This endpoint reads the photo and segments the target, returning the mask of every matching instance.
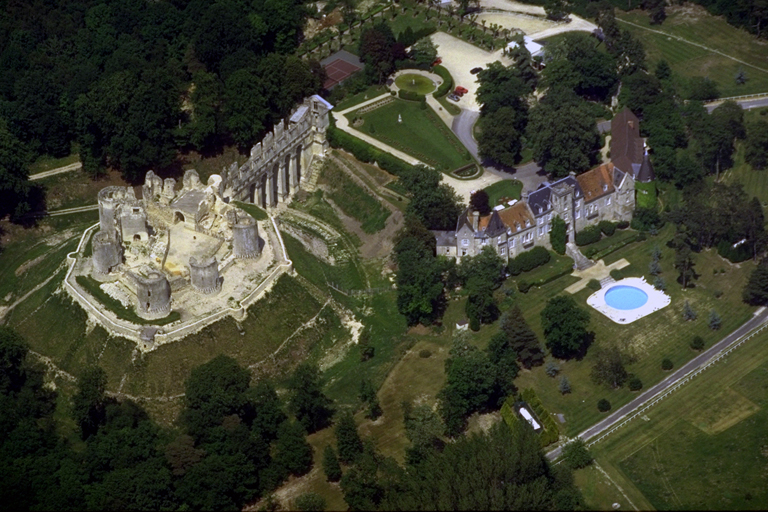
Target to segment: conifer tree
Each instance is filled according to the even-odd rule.
[[[340,480],[342,475],[342,471],[335,451],[329,444],[324,450],[323,455],[323,470],[328,481],[332,482],[336,482]]]
[[[353,463],[359,454],[362,453],[363,447],[362,442],[357,431],[356,425],[351,413],[348,411],[342,414],[334,430],[337,441],[339,459],[344,463],[349,464]]]

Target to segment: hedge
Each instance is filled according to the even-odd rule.
[[[598,224],[597,225],[589,226],[576,233],[575,237],[575,241],[578,246],[583,246],[591,244],[596,242],[600,240],[602,236],[602,232]]]
[[[432,68],[432,72],[433,72],[440,76],[443,80],[443,82],[433,94],[433,97],[438,98],[444,96],[453,90],[454,86],[454,82],[452,77],[450,73],[446,68],[441,65],[437,65]]]
[[[645,239],[642,233],[639,233],[633,237],[630,237],[615,243],[609,246],[599,250],[595,247],[589,247],[583,251],[584,256],[588,258],[598,260],[631,243]]]
[[[617,227],[617,224],[607,220],[603,220],[598,223],[598,227],[599,227],[602,233],[609,237],[614,234]]]
[[[509,261],[508,265],[508,269],[511,274],[516,276],[523,272],[527,272],[545,264],[549,262],[551,258],[550,253],[543,247],[537,246],[532,249],[524,252]]]
[[[421,101],[426,97],[424,96],[412,91],[410,91],[403,89],[398,90],[398,95],[401,99],[411,101]]]
[[[540,435],[541,446],[544,447],[559,440],[559,430],[557,425],[538,397],[533,389],[528,388],[521,392],[521,397],[536,414],[542,425],[543,429]]]
[[[354,155],[356,159],[368,163],[376,163],[383,169],[395,175],[401,176],[412,170],[413,166],[388,153],[384,152],[357,138],[335,127],[335,121],[331,115],[330,125],[327,130],[327,138],[331,147],[336,148],[343,149]]]

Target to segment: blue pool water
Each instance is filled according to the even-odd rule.
[[[621,285],[610,288],[605,294],[604,299],[607,304],[615,309],[624,310],[632,310],[641,307],[648,301],[648,297],[646,293],[639,289],[631,286]]]

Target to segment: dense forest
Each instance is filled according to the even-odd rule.
[[[42,0],[30,2],[2,2],[0,17],[0,152],[13,151],[19,159],[3,172],[15,176],[36,155],[64,156],[76,142],[86,170],[96,176],[108,166],[119,169],[127,180],[137,181],[149,167],[161,170],[173,167],[178,150],[193,149],[205,153],[215,152],[227,143],[246,149],[306,95],[320,91],[323,73],[319,65],[306,63],[291,55],[299,43],[310,7],[302,0],[143,1],[127,0],[52,2]],[[16,183],[16,193],[24,186]]]
[[[581,497],[565,464],[552,468],[541,451],[537,435],[523,423],[510,428],[502,422],[483,435],[461,436],[453,443],[445,444],[445,427],[432,409],[423,405],[406,407],[405,429],[411,442],[405,467],[380,455],[372,439],[361,439],[351,412],[335,412],[335,404],[323,394],[320,374],[315,366],[299,364],[280,396],[270,381],[251,384],[251,372],[223,355],[193,370],[185,385],[184,407],[172,428],[158,426],[137,403],[109,396],[105,391],[107,380],[101,367],[86,368],[70,401],[57,400],[57,394],[45,380],[45,370],[29,352],[26,342],[12,330],[0,326],[0,462],[0,500],[8,510],[240,510],[245,505],[266,497],[264,509],[276,509],[269,496],[289,475],[302,476],[313,468],[313,450],[305,436],[333,424],[336,444],[323,452],[322,470],[329,481],[339,481],[346,501],[352,510],[505,509],[571,510],[582,505]],[[307,492],[290,505],[301,510],[324,510],[322,497]]]

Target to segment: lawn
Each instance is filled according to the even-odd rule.
[[[646,51],[648,68],[652,70],[660,59],[665,59],[675,73],[684,77],[707,76],[716,82],[722,97],[768,92],[768,49],[765,42],[759,42],[753,35],[729,25],[723,18],[710,15],[702,7],[686,5],[667,9],[668,17],[661,26],[650,27],[648,13],[641,11],[617,12],[620,28],[627,29],[643,43]],[[735,76],[742,68],[749,78],[745,84],[739,86],[735,81]],[[632,22],[633,26],[620,21]],[[650,30],[664,32],[659,34]]]
[[[611,473],[634,484],[634,491],[642,493],[656,509],[764,509],[768,499],[768,453],[766,449],[765,425],[768,420],[768,333],[762,332],[644,414],[591,448],[599,463],[612,468]]]
[[[507,201],[514,199],[519,200],[521,195],[522,187],[522,183],[515,179],[510,180],[503,180],[495,183],[483,189],[488,193],[489,199],[489,203],[492,207]]]
[[[389,92],[389,88],[384,85],[374,85],[369,87],[364,91],[344,99],[333,107],[335,111],[341,111],[373,98]]]
[[[55,158],[48,155],[43,155],[37,158],[29,167],[29,174],[35,174],[66,166],[80,161],[79,153],[74,153],[67,156],[59,158]]]
[[[442,171],[447,172],[472,163],[472,157],[460,142],[430,108],[420,108],[420,103],[398,100],[394,102],[362,115],[363,123],[359,130]],[[352,120],[356,115],[351,113],[346,115]]]
[[[670,306],[628,325],[617,325],[584,303],[592,291],[586,288],[573,297],[590,315],[591,319],[589,329],[595,332],[595,341],[584,359],[559,362],[561,373],[571,381],[572,394],[561,395],[558,390],[558,379],[547,377],[542,366],[522,373],[515,382],[519,388],[533,387],[551,413],[564,413],[567,422],[560,427],[567,436],[574,436],[603,417],[595,405],[600,398],[608,398],[614,409],[628,402],[635,395],[626,388],[615,390],[596,386],[590,379],[590,372],[595,359],[595,349],[616,344],[636,358],[636,362],[627,365],[627,370],[640,378],[646,388],[668,375],[660,369],[661,359],[670,358],[677,368],[695,355],[689,347],[691,337],[701,335],[709,346],[746,321],[754,309],[741,303],[741,291],[754,264],[748,261],[736,266],[719,257],[715,251],[705,251],[695,255],[696,271],[699,275],[694,287],[684,291],[676,281],[677,273],[673,270],[674,250],[665,245],[674,234],[674,226],[667,226],[658,235],[643,242],[632,243],[614,252],[605,258],[606,265],[625,257],[632,265],[623,271],[625,275],[650,277],[648,271],[652,248],[657,244],[662,252],[661,263],[668,293],[673,300]],[[519,302],[527,320],[543,342],[540,314],[548,299],[559,294],[577,278],[568,276],[531,290],[525,295],[517,293],[513,297]],[[708,328],[708,316],[711,309],[716,310],[723,320],[721,330],[713,331]],[[684,321],[681,312],[686,299],[698,314],[696,321]],[[532,280],[538,269],[505,282],[505,287],[511,288],[518,279]],[[723,270],[714,275],[713,269]]]
[[[744,144],[737,142],[737,150],[734,156],[734,166],[723,174],[722,178],[725,183],[740,183],[748,195],[756,197],[760,200],[764,208],[768,206],[768,172],[753,169],[744,159]],[[745,122],[761,119],[768,120],[768,108],[745,111]]]
[[[332,161],[328,160],[324,163],[319,183],[327,185],[330,189],[329,198],[347,215],[359,221],[364,232],[369,234],[377,232],[383,229],[390,212],[387,208],[383,207],[379,200],[354,181]]]
[[[407,73],[400,75],[396,78],[395,83],[399,88],[422,95],[429,94],[436,89],[432,80],[422,75],[413,73]]]

